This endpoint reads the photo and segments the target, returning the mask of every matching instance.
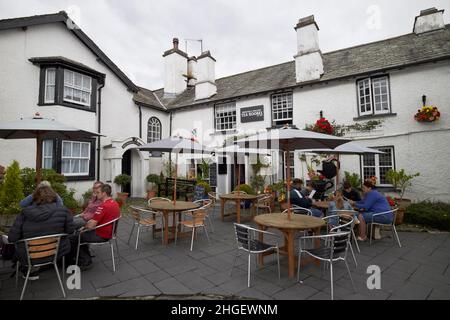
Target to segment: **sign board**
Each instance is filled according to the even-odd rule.
[[[205,187],[201,186],[195,186],[194,195],[194,201],[200,200],[204,199],[205,193]]]
[[[217,187],[217,164],[215,163],[211,163],[209,167],[209,182],[211,187]]]
[[[250,122],[263,121],[264,119],[264,106],[262,105],[258,105],[260,106],[255,106],[243,108],[242,107],[240,111],[241,117],[241,123],[246,123]]]

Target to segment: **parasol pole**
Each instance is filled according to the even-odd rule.
[[[286,167],[287,172],[286,176],[287,178],[287,195],[288,213],[288,220],[291,220],[291,212],[290,193],[290,179],[291,181],[290,172],[290,158],[289,149],[287,149],[285,157],[287,166]]]
[[[42,178],[42,137],[40,132],[38,130],[36,137],[36,184],[37,185],[41,182]]]
[[[173,204],[176,205],[176,194],[177,178],[178,162],[178,151],[176,154],[175,170],[175,174],[173,192]]]

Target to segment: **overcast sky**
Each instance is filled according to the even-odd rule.
[[[156,1],[132,0],[26,0],[0,0],[0,19],[51,13],[65,9],[83,30],[136,84],[152,89],[161,88],[163,81],[163,62],[162,53],[172,47],[172,37],[179,37],[181,49],[185,50],[185,39],[203,39],[203,50],[209,50],[216,59],[216,74],[217,78],[292,60],[296,52],[296,36],[294,28],[299,18],[314,14],[320,29],[319,35],[322,52],[327,52],[412,32],[414,17],[423,9],[434,7],[445,10],[444,17],[446,23],[450,23],[450,0],[323,0],[319,1],[303,0],[163,0]],[[188,43],[188,54],[197,56],[200,51],[199,42],[192,41]]]

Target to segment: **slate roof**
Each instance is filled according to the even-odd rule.
[[[292,61],[251,71],[222,78],[216,80],[217,94],[207,100],[195,101],[195,88],[189,89],[174,98],[168,99],[163,97],[163,89],[153,91],[169,110],[190,106],[199,105],[231,99],[249,95],[299,87],[306,85],[359,76],[432,61],[450,59],[450,23],[444,29],[419,35],[412,33],[384,40],[343,49],[323,54],[324,74],[320,80],[303,83],[296,83],[295,72],[295,62]]]
[[[167,111],[167,108],[160,102],[158,98],[153,91],[138,86],[139,90],[136,94],[135,92],[133,99],[136,104],[146,107],[155,108],[163,111]]]
[[[0,20],[0,30],[4,30],[18,28],[22,28],[37,25],[52,23],[63,23],[67,25],[69,31],[70,31],[83,43],[111,70],[127,87],[131,92],[137,92],[138,88],[106,55],[77,25],[71,20],[65,11],[61,11],[57,13],[33,16]]]

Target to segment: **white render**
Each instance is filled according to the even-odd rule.
[[[172,95],[174,96],[183,92],[187,88],[186,77],[188,69],[187,68],[187,58],[175,52],[165,56],[164,59],[164,93],[168,96]]]
[[[309,25],[296,27],[297,39],[297,54],[293,57],[295,58],[296,78],[297,83],[310,81],[319,79],[324,72],[323,61],[319,45],[318,28],[315,23],[307,24]],[[315,21],[313,17],[311,21]]]
[[[416,18],[416,20],[414,26],[414,33],[419,34],[436,30],[444,28],[445,26],[443,15],[443,10],[441,10],[434,13],[426,14],[422,14]]]
[[[217,93],[217,88],[215,82],[215,61],[212,57],[208,56],[198,57],[196,68],[196,74],[197,80],[195,88],[195,100],[207,99],[211,97]]]
[[[195,59],[189,59],[188,62],[188,71],[187,73],[190,78],[189,79],[188,86],[195,86],[195,85],[197,81],[197,70],[196,72],[197,66],[197,60]]]

